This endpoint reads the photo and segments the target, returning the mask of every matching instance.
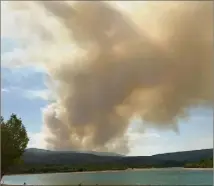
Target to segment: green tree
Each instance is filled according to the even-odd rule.
[[[10,120],[4,121],[3,117],[1,116],[0,120],[1,124],[1,179],[6,172],[7,174],[8,169],[12,166],[16,164],[21,162],[21,157],[24,152],[24,151],[27,146],[29,140],[25,127],[22,123],[22,120],[19,118],[14,114],[12,114],[9,119]]]

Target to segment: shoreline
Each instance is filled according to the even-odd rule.
[[[214,168],[192,168],[176,167],[170,167],[166,168],[132,168],[134,169],[130,168],[122,170],[110,170],[94,171],[87,171],[77,172],[79,171],[73,172],[58,172],[42,173],[27,173],[19,174],[15,174],[3,175],[6,176],[13,176],[30,175],[34,175],[38,174],[36,175],[43,174],[63,174],[67,173],[71,174],[69,173],[76,174],[94,173],[98,173],[115,172],[126,172],[131,171],[129,172],[136,171],[142,171],[159,170],[167,170],[172,169],[177,170],[175,169],[180,170],[214,170]]]

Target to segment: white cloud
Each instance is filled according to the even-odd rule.
[[[7,52],[2,54],[2,58],[1,59],[3,68],[4,67],[11,67],[9,66],[18,67],[23,66],[25,61],[29,60],[28,55],[26,55],[27,53],[23,49],[19,48],[14,48],[12,52]]]
[[[30,140],[28,144],[27,148],[37,148],[46,149],[46,144],[44,138],[45,137],[43,133],[42,132],[36,133],[28,132],[28,135]]]
[[[55,99],[54,95],[52,94],[50,90],[46,89],[35,90],[23,89],[19,87],[10,86],[10,87],[5,88],[1,88],[1,92],[16,92],[16,94],[19,94],[29,99],[37,99],[48,100],[50,101]]]
[[[158,133],[152,132],[147,132],[143,133],[142,134],[140,133],[128,133],[128,136],[130,140],[146,139],[160,138],[161,137]]]
[[[168,141],[167,137],[163,135],[161,135],[160,131],[157,131],[147,128],[145,124],[141,119],[137,117],[133,117],[130,121],[131,123],[129,128],[128,129],[126,134],[128,138],[128,145],[130,149],[128,156],[143,156],[156,154],[160,152],[163,152],[163,147],[167,145]]]
[[[2,3],[1,12],[2,16],[1,21],[1,25],[2,31],[1,36],[4,37],[9,38],[15,41],[20,48],[15,48],[12,52],[4,53],[2,56],[2,66],[10,68],[26,66],[44,67],[51,61],[52,63],[56,61],[58,56],[62,56],[65,60],[70,57],[71,50],[73,52],[74,47],[70,39],[68,31],[61,27],[61,23],[56,19],[49,15],[39,5],[39,3],[28,1],[30,2],[17,2],[6,2]],[[59,52],[63,55],[58,55]]]
[[[186,140],[185,141],[182,139],[179,140],[179,136],[178,135],[176,140],[173,139],[170,144],[166,147],[166,150],[173,152],[176,151],[184,151],[200,149],[213,148],[213,135],[206,136],[206,137],[202,135],[203,136],[191,137],[191,136]]]
[[[26,90],[24,94],[25,94],[26,97],[30,99],[37,99],[37,98],[45,100],[53,100],[54,98],[50,91],[48,89],[44,89],[42,90]]]
[[[128,134],[129,138],[129,143],[130,151],[129,156],[140,156],[151,155],[170,152],[184,151],[195,150],[200,149],[213,148],[213,135],[211,134],[206,136],[202,135],[193,136],[191,135],[185,137],[175,133],[173,135],[169,135],[169,133],[162,133],[148,132],[143,133],[145,134],[135,133],[130,133]]]
[[[9,92],[9,89],[5,88],[1,88],[1,92]]]
[[[166,138],[162,136],[157,132],[146,130],[143,132],[139,132],[131,130],[128,130],[127,134],[129,141],[128,139],[128,144],[130,148],[130,153],[127,155],[132,156],[138,155],[136,156],[143,155],[149,155],[156,154],[157,150],[159,152],[164,145],[165,144],[167,143],[167,138]]]

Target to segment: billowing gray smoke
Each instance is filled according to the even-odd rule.
[[[211,64],[213,57],[213,38],[212,34],[213,28],[213,11],[212,2],[152,2],[146,4],[147,8],[141,9],[149,12],[145,18],[138,10],[135,22],[124,13],[112,8],[109,4],[102,2],[81,2],[70,4],[63,2],[42,1],[38,3],[52,18],[57,19],[62,25],[62,29],[68,30],[69,36],[82,51],[81,55],[72,60],[64,61],[62,55],[58,64],[49,63],[46,67],[55,86],[56,101],[48,106],[44,112],[44,123],[50,132],[46,139],[50,148],[57,149],[85,149],[118,151],[124,153],[128,153],[127,139],[125,135],[131,117],[136,116],[140,117],[146,122],[157,127],[173,128],[178,119],[186,115],[188,108],[200,105],[209,106],[213,103],[212,69]]]

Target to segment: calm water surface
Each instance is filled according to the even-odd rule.
[[[178,185],[213,185],[213,170],[187,170],[176,168],[171,168],[169,169],[140,170],[134,171],[130,170],[130,171],[107,172],[89,173],[63,173],[45,174],[23,175],[7,176],[3,177],[4,184],[22,184],[25,182],[28,184],[58,185],[62,184],[67,185],[73,185],[81,183],[83,184],[100,184],[131,185],[135,184],[166,185],[171,185],[169,186]]]

